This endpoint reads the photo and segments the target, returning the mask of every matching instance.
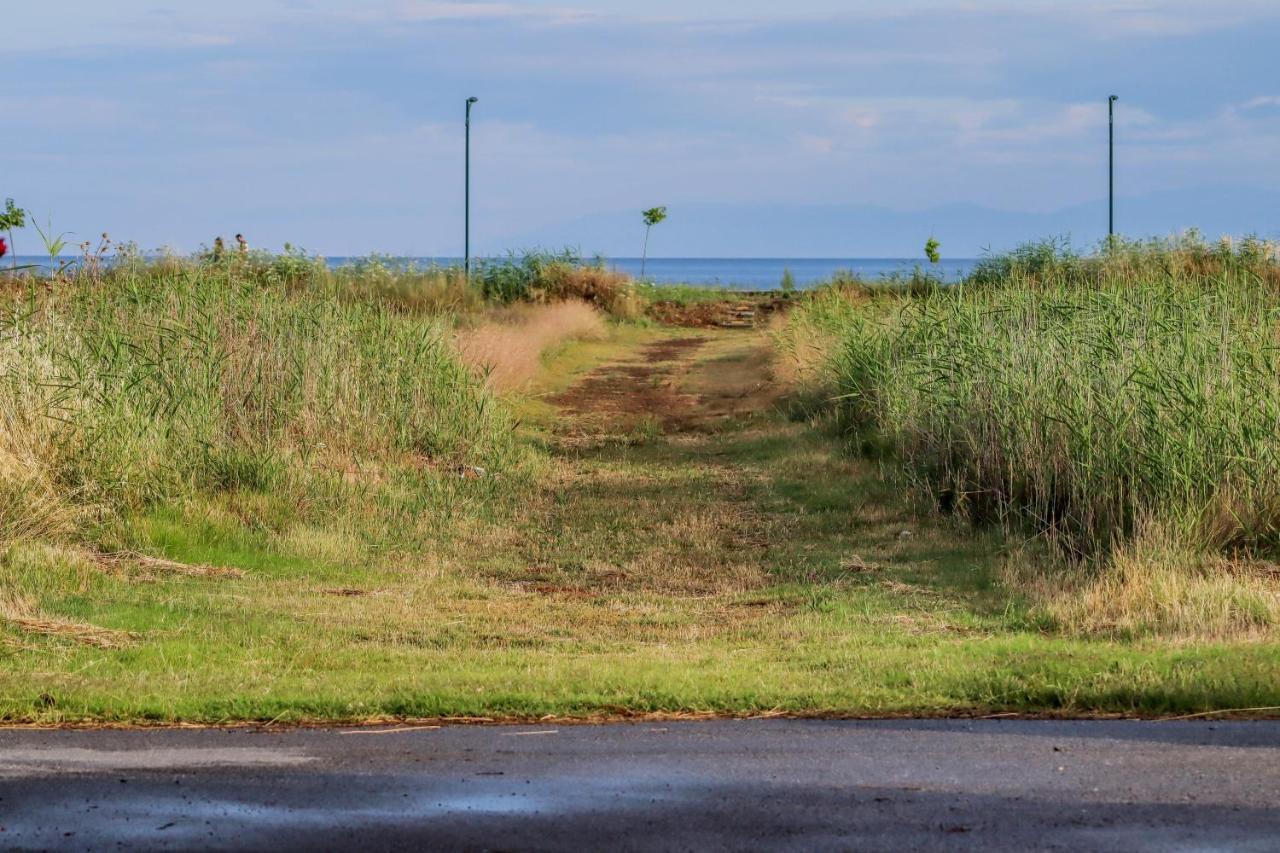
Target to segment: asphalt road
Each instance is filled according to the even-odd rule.
[[[962,721],[847,722],[758,720],[567,727],[463,727],[399,730],[204,730],[82,731],[0,730],[0,849],[183,849],[754,850],[762,849],[951,850],[1280,850],[1280,722]]]

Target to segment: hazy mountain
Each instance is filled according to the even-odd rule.
[[[944,256],[970,257],[1048,236],[1066,236],[1076,248],[1089,249],[1105,236],[1107,211],[1105,199],[1048,213],[1022,213],[960,203],[907,212],[872,206],[725,205],[672,205],[668,221],[655,228],[649,251],[659,257],[910,257],[919,254],[930,232],[940,240]],[[1195,226],[1208,236],[1256,234],[1272,238],[1280,237],[1280,192],[1258,189],[1218,187],[1163,192],[1117,199],[1117,230],[1131,236],[1169,235]],[[602,212],[555,224],[512,238],[510,247],[578,247],[585,253],[622,257],[639,255],[644,236],[638,206],[636,210]]]

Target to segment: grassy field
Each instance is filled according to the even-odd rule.
[[[798,312],[779,338],[811,390],[868,455],[882,459],[911,487],[949,513],[1037,544],[1006,566],[1011,586],[1041,600],[1045,614],[1061,627],[1127,636],[1154,632],[1189,636],[1272,637],[1280,621],[1280,587],[1275,560],[1280,554],[1280,323],[1280,267],[1262,244],[1210,246],[1194,243],[1126,246],[1103,258],[1078,258],[1041,246],[985,264],[968,284],[923,295],[874,298],[856,288],[829,291]]]
[[[835,349],[856,317],[893,315],[883,304],[828,293],[794,316],[789,332],[676,328],[583,315],[581,307],[486,308],[437,275],[430,301],[394,275],[274,279],[177,269],[171,278],[121,278],[106,287],[34,299],[16,292],[0,333],[0,412],[9,428],[0,451],[30,464],[5,482],[0,514],[0,718],[11,722],[364,720],[390,717],[577,718],[641,714],[1179,714],[1280,705],[1280,648],[1268,631],[1190,637],[1178,632],[1096,633],[1055,618],[1010,565],[1060,566],[1051,545],[1021,546],[1002,528],[974,531],[963,517],[939,515],[919,481],[904,479],[893,442],[865,458],[827,401]],[[78,375],[61,352],[77,353]]]

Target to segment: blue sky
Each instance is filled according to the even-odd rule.
[[[1188,228],[1278,233],[1280,88],[1273,48],[1280,40],[1280,5],[1260,2],[946,0],[634,2],[407,0],[227,0],[214,4],[160,0],[68,1],[5,11],[0,189],[59,228],[187,250],[243,230],[255,245],[277,247],[286,241],[329,254],[458,254],[461,249],[462,101],[474,93],[474,239],[479,252],[499,252],[536,242],[627,256],[638,252],[640,208],[665,203],[673,213],[653,240],[656,255],[895,255],[913,251],[932,230],[953,255],[1061,229],[1087,244],[1105,229],[1106,94],[1119,93],[1121,225],[1141,234]]]

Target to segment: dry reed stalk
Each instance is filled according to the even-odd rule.
[[[244,577],[244,572],[237,568],[206,565],[193,565],[131,552],[121,552],[110,554],[93,554],[89,557],[97,564],[116,570],[122,567],[135,566],[142,569],[149,575],[177,575],[198,578],[223,578],[236,579]]]
[[[106,649],[122,648],[130,645],[137,635],[131,632],[108,629],[92,625],[40,614],[29,599],[19,594],[11,593],[0,599],[0,618],[26,632],[68,639],[80,644]]]

